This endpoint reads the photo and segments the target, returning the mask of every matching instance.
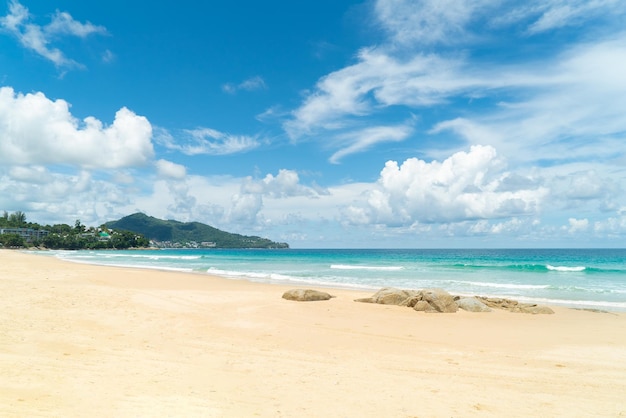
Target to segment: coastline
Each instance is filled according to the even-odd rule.
[[[223,417],[228,416],[359,416],[428,417],[504,416],[626,416],[626,382],[626,312],[599,313],[554,306],[555,315],[531,315],[495,311],[487,313],[424,314],[403,307],[354,303],[355,298],[370,296],[372,292],[330,288],[335,298],[328,301],[299,303],[281,299],[282,292],[296,286],[266,284],[182,272],[82,264],[8,250],[0,250],[0,285],[4,304],[0,325],[0,415],[8,417],[35,416],[155,416]]]

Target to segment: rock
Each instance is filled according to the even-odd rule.
[[[421,291],[422,297],[424,301],[428,302],[428,304],[438,312],[445,313],[453,313],[458,310],[458,306],[454,299],[454,297],[444,290],[437,288],[431,289],[425,289]]]
[[[456,302],[459,308],[466,311],[475,312],[489,312],[492,310],[487,305],[477,299],[473,297],[465,297],[463,298],[459,298]]]
[[[550,308],[546,306],[538,305],[523,305],[519,307],[519,312],[525,313],[536,314],[554,314],[554,311]]]
[[[334,297],[328,293],[310,289],[293,289],[285,292],[281,297],[288,300],[297,301],[319,301],[328,300]]]
[[[408,299],[412,297],[417,295],[417,292],[405,290],[394,288],[388,287],[390,288],[383,288],[377,292],[371,297],[367,298],[356,299],[355,301],[359,302],[374,303],[390,305],[396,305],[407,306],[404,302]]]
[[[404,300],[401,304],[401,306],[414,307],[415,307],[418,302],[422,301],[422,295],[420,292],[418,295],[412,296]]]
[[[478,297],[475,298],[492,308],[503,309],[512,312],[519,313],[542,314],[554,314],[554,311],[549,307],[540,305],[520,303],[514,300],[499,298]]]
[[[419,300],[421,301],[417,301],[413,307],[413,309],[417,311],[430,312],[436,312],[436,311],[429,303],[424,300]]]
[[[477,296],[476,299],[482,302],[490,308],[503,309],[512,311],[517,308],[518,302],[514,300],[512,300],[501,298],[493,298]]]

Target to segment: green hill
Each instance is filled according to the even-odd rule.
[[[185,223],[173,220],[162,220],[140,213],[136,213],[114,221],[110,221],[105,224],[107,228],[130,231],[141,234],[163,247],[204,247],[227,248],[289,248],[288,244],[275,242],[268,239],[255,236],[247,236],[225,232],[211,226],[197,222]]]

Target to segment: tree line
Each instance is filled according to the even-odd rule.
[[[149,246],[149,240],[141,234],[123,230],[110,230],[104,224],[98,227],[88,227],[82,224],[80,220],[76,220],[74,226],[65,224],[43,225],[26,221],[26,213],[19,211],[9,214],[5,210],[0,218],[0,229],[15,228],[22,228],[48,232],[39,239],[26,240],[22,235],[15,233],[6,233],[0,234],[0,247],[13,248],[43,247],[50,249],[65,249],[69,250],[90,249],[125,249]]]

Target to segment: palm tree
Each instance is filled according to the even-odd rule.
[[[20,227],[26,224],[26,215],[24,212],[20,211],[16,211],[9,216],[8,220],[10,224],[16,227]]]

